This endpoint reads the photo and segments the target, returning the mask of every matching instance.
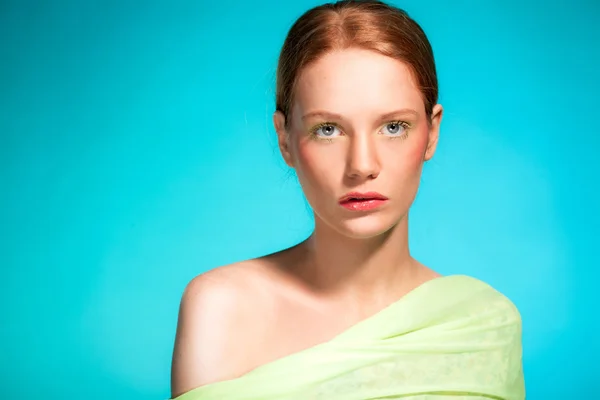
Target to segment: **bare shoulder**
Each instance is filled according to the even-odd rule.
[[[248,364],[247,359],[251,357],[247,344],[260,334],[260,324],[255,323],[269,291],[264,288],[267,281],[264,276],[264,261],[260,259],[253,259],[213,269],[192,279],[184,290],[180,305],[172,364],[171,379],[171,394],[173,398],[194,388],[215,382],[232,378],[244,373]]]

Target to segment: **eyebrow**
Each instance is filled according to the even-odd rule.
[[[377,119],[381,122],[392,118],[398,116],[409,115],[417,117],[420,115],[416,110],[407,108],[396,110],[382,115]],[[314,111],[306,114],[302,116],[302,120],[305,121],[310,118],[319,117],[325,119],[335,119],[339,120],[343,119],[342,115],[334,113],[323,111]]]

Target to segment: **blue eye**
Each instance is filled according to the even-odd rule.
[[[407,127],[405,123],[398,121],[394,122],[391,122],[385,125],[383,129],[385,131],[382,133],[391,136],[401,136],[405,131]]]
[[[315,129],[314,131],[314,135],[320,138],[329,138],[337,136],[340,132],[338,128],[334,125],[330,124],[324,124]]]

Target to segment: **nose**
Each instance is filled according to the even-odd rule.
[[[347,169],[346,173],[348,178],[357,179],[375,179],[379,174],[381,168],[374,139],[371,135],[356,135],[351,138],[349,145],[349,150],[347,156]]]

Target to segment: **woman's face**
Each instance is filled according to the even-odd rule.
[[[304,192],[315,213],[315,217],[346,236],[361,238],[371,237],[389,230],[406,215],[418,189],[423,162],[431,158],[435,150],[442,111],[441,106],[435,105],[431,122],[427,119],[422,96],[407,66],[403,63],[375,52],[358,49],[348,49],[327,54],[304,69],[298,79],[288,127],[281,112],[275,113],[274,121],[282,154],[287,164],[295,169]],[[345,202],[340,200],[350,192],[376,192],[383,196],[383,200],[356,199]]]

